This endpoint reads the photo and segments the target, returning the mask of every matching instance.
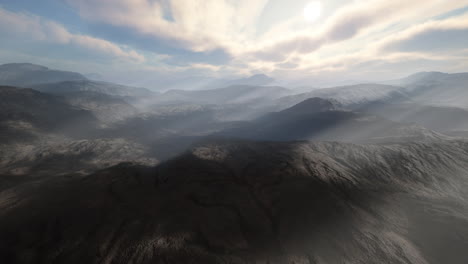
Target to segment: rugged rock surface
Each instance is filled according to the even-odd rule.
[[[274,143],[220,142],[206,143],[177,158],[153,168],[123,164],[83,178],[62,178],[19,185],[0,191],[0,258],[8,263],[444,263],[464,264],[468,258],[468,217],[466,187],[468,171],[468,144],[462,140],[433,143],[417,143],[378,145],[359,145],[336,143]]]
[[[0,126],[2,130],[0,134],[0,138],[3,142],[11,140],[22,139],[15,133],[27,134],[31,137],[40,132],[48,132],[61,133],[78,136],[85,134],[84,132],[97,127],[97,120],[91,112],[71,106],[63,98],[39,92],[32,89],[26,89],[4,86],[0,86]]]
[[[138,114],[138,109],[128,103],[122,98],[115,96],[104,94],[98,92],[84,91],[80,91],[76,92],[71,92],[62,95],[69,104],[82,109],[92,112],[102,123],[106,124],[110,124],[115,122],[120,121]]]
[[[88,174],[100,169],[116,165],[122,162],[132,162],[150,165],[155,165],[158,161],[149,153],[149,149],[139,144],[121,138],[111,139],[73,140],[65,138],[57,138],[49,137],[39,141],[35,141],[31,143],[0,145],[0,173],[7,175],[17,175],[37,177],[40,176],[54,176],[68,174]]]

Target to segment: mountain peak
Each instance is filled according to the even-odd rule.
[[[265,74],[261,73],[262,74],[256,74],[249,77],[250,78],[265,78],[272,79],[272,78]]]
[[[449,74],[447,73],[435,71],[424,71],[422,72],[418,72],[413,74],[407,77],[412,78],[421,78],[433,76],[445,76]]]
[[[261,73],[263,74],[256,74],[242,80],[257,81],[262,82],[269,83],[274,81],[274,79],[270,77],[265,74]]]
[[[329,111],[338,110],[341,108],[341,104],[337,101],[332,99],[326,99],[318,97],[314,97],[305,100],[289,108],[282,111],[280,112],[287,113],[312,113]]]
[[[403,84],[409,84],[424,81],[428,81],[442,79],[450,75],[447,73],[439,72],[435,71],[431,71],[429,72],[419,72],[411,75],[403,79]]]
[[[59,70],[50,69],[44,66],[30,63],[12,63],[0,65],[0,85],[5,85],[21,87],[31,87],[35,85],[48,83],[52,83],[66,81],[83,80],[87,80],[84,76],[79,73]]]
[[[0,65],[0,68],[12,70],[33,71],[40,71],[49,70],[47,67],[40,65],[29,63],[8,63],[10,64],[6,64]]]
[[[267,85],[275,81],[274,80],[274,79],[264,74],[257,74],[248,77],[230,81],[228,84],[233,85],[249,85],[258,86]]]

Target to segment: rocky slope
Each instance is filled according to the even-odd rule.
[[[466,189],[468,170],[468,144],[463,141],[447,141],[435,143],[415,143],[380,145],[360,145],[336,143],[278,143],[216,142],[206,143],[177,158],[153,168],[125,164],[82,178],[57,178],[43,182],[36,182],[9,188],[0,193],[0,258],[8,263],[281,263],[467,263],[468,213]]]
[[[21,137],[14,136],[16,133],[23,134],[28,134],[31,136],[41,132],[46,132],[63,133],[78,136],[83,135],[87,130],[92,129],[97,126],[97,120],[91,112],[71,106],[62,98],[47,94],[41,93],[31,89],[26,89],[4,86],[0,86],[0,127],[4,128],[0,134],[0,138],[4,137],[4,141],[8,141],[9,138],[13,140],[17,139],[21,141]]]
[[[138,109],[130,104],[124,99],[117,96],[113,96],[97,92],[87,91],[78,91],[76,92],[71,92],[61,95],[65,98],[66,102],[73,106],[92,112],[103,124],[108,124],[123,120],[136,115],[139,113]]]
[[[9,175],[17,175],[38,177],[39,176],[54,176],[68,174],[88,174],[100,169],[116,165],[122,162],[133,162],[142,164],[153,165],[158,161],[150,154],[148,149],[140,144],[129,141],[121,138],[108,139],[72,140],[65,138],[48,137],[29,143],[11,144],[0,145],[0,174]]]

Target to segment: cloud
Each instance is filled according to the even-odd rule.
[[[455,0],[448,3],[437,0],[429,0],[425,1],[417,0],[412,1],[400,0],[389,1],[377,0],[369,1],[355,1],[355,4],[351,4],[342,8],[329,18],[321,28],[321,30],[315,31],[306,30],[288,38],[278,38],[277,41],[270,45],[261,47],[257,50],[250,53],[250,57],[262,60],[281,61],[285,59],[293,53],[304,54],[310,53],[316,51],[324,46],[345,41],[364,34],[369,33],[378,29],[382,30],[391,25],[397,23],[402,23],[419,19],[423,16],[429,17],[449,11],[453,9],[468,5],[468,1],[459,1]]]
[[[461,49],[466,48],[468,41],[468,15],[459,16],[442,20],[433,20],[411,27],[383,40],[379,45],[379,49],[382,51],[421,51],[448,50]]]
[[[264,70],[278,76],[286,76],[293,79],[310,78],[321,78],[336,79],[338,75],[340,79],[355,79],[369,81],[376,80],[380,78],[387,79],[397,78],[412,72],[433,70],[455,72],[468,70],[466,60],[468,52],[466,46],[468,34],[468,14],[460,16],[428,21],[408,27],[401,28],[389,34],[383,34],[379,36],[367,35],[341,43],[337,42],[332,45],[324,46],[319,52],[303,54],[295,52],[284,60],[280,62],[260,60],[250,62],[247,68]]]
[[[468,5],[468,0],[352,0],[323,1],[325,9],[322,20],[308,25],[302,16],[301,4],[295,3],[296,12],[288,7],[293,4],[287,0],[65,0],[77,13],[93,36],[72,33],[58,23],[25,13],[13,13],[0,9],[0,30],[28,37],[35,40],[73,46],[89,51],[134,62],[143,62],[136,67],[132,64],[113,66],[149,72],[158,72],[162,77],[166,74],[179,74],[183,77],[191,74],[219,76],[228,75],[247,75],[260,72],[275,75],[280,79],[284,76],[303,76],[325,74],[349,73],[358,69],[363,72],[371,71],[374,66],[391,65],[390,69],[407,61],[423,61],[437,66],[444,59],[455,62],[459,65],[467,65],[446,52],[461,48],[468,32],[465,27],[466,17],[453,17],[467,11],[460,10]],[[268,24],[263,23],[261,18],[268,14]],[[155,58],[156,53],[169,54]],[[144,51],[144,56],[135,50]],[[273,2],[276,8],[270,8]]]
[[[0,8],[0,31],[12,35],[17,36],[24,40],[25,38],[36,41],[50,43],[66,45],[72,45],[89,51],[135,62],[142,62],[145,60],[143,56],[135,51],[128,48],[121,47],[109,41],[81,34],[74,34],[70,32],[63,26],[57,23],[31,14],[23,13],[16,13]]]
[[[171,41],[174,45],[188,49],[195,52],[204,52],[219,49],[233,50],[233,46],[238,46],[248,41],[255,33],[255,24],[268,0],[239,0],[235,1],[227,0],[162,0],[158,1],[140,0],[66,0],[69,4],[76,8],[81,16],[90,21],[126,28],[144,35],[154,37],[156,41],[163,39]]]
[[[338,9],[326,18],[323,23],[315,25],[315,29],[308,28],[306,23],[302,23],[303,27],[298,28],[300,15],[287,21],[277,21],[263,34],[257,35],[257,23],[269,1],[265,0],[102,0],[66,0],[69,4],[77,9],[79,14],[88,21],[109,25],[128,30],[132,35],[136,32],[142,36],[151,37],[156,45],[170,45],[187,50],[206,58],[206,60],[190,61],[194,57],[187,54],[183,56],[187,61],[187,65],[200,63],[204,65],[213,64],[210,68],[219,69],[219,64],[210,61],[210,52],[216,51],[220,54],[226,54],[224,64],[234,64],[249,65],[251,71],[261,70],[272,71],[276,66],[293,69],[292,64],[303,68],[309,63],[298,65],[298,62],[289,62],[294,56],[305,56],[331,46],[337,49],[334,53],[345,53],[353,39],[370,37],[370,45],[382,38],[382,32],[393,34],[389,28],[404,28],[467,5],[467,0],[412,0],[372,0],[344,1]],[[282,5],[288,5],[287,0]],[[174,59],[179,57],[174,54]],[[342,47],[336,46],[341,43]]]

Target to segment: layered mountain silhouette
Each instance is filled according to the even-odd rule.
[[[362,112],[357,112],[346,110],[341,108],[339,102],[318,98],[310,98],[292,107],[276,113],[272,113],[260,118],[246,123],[234,128],[223,131],[218,135],[229,137],[257,140],[272,140],[277,141],[300,140],[325,140],[355,142],[378,142],[431,140],[436,140],[444,137],[443,136],[419,126],[395,122],[378,116]]]
[[[13,63],[11,64],[6,64],[0,65],[0,85],[12,86],[25,87],[29,87],[32,85],[47,83],[51,83],[65,81],[79,81],[86,80],[86,77],[78,73],[65,71],[53,70],[43,66],[27,63]]]
[[[428,105],[423,105],[416,103],[399,103],[395,104],[379,103],[368,104],[357,110],[379,115],[398,122],[411,123],[416,123],[429,129],[444,133],[449,133],[453,131],[457,131],[468,130],[468,109],[463,108]]]
[[[219,79],[205,76],[200,76],[198,75],[178,78],[166,80],[160,80],[154,81],[149,85],[153,86],[155,82],[159,84],[158,90],[164,90],[201,90],[216,89],[223,88],[231,86],[271,86],[276,80],[264,74],[256,74],[251,76],[243,78],[234,79],[224,78]]]
[[[282,97],[274,103],[283,107],[290,107],[306,99],[316,97],[335,100],[344,105],[349,106],[353,106],[378,101],[392,102],[396,101],[401,102],[409,99],[404,92],[400,91],[401,87],[379,84],[361,84],[357,85],[345,86],[339,87],[316,89],[306,93],[303,93]]]
[[[137,115],[140,111],[124,98],[120,97],[92,91],[78,91],[74,92],[69,92],[59,95],[64,98],[68,104],[91,112],[102,122],[106,124],[116,122]]]
[[[467,108],[468,104],[465,99],[468,94],[466,87],[468,80],[468,73],[458,73],[452,74],[437,72],[421,72],[400,80],[392,81],[396,84],[405,87],[405,90],[414,101],[425,104],[432,104],[441,106],[458,107]]]
[[[264,74],[257,74],[245,78],[226,80],[220,79],[222,80],[216,80],[208,84],[203,88],[207,89],[211,89],[222,88],[232,86],[265,86],[270,85],[276,80]]]
[[[364,84],[299,91],[272,85],[273,79],[263,74],[236,80],[218,80],[220,85],[207,90],[172,90],[160,93],[141,88],[89,80],[77,73],[59,71],[32,64],[7,64],[0,67],[0,104],[0,263],[216,263],[313,264],[349,263],[466,264],[468,243],[468,114],[466,106],[466,74],[422,73],[382,84]],[[180,80],[188,85],[192,80]]]
[[[241,85],[236,85],[218,89],[193,91],[175,90],[171,90],[163,94],[158,101],[174,103],[187,102],[203,104],[231,104],[254,103],[264,102],[269,100],[276,99],[291,93],[291,91],[285,88],[279,87]]]
[[[85,80],[81,80],[77,81],[67,81],[51,83],[35,85],[31,87],[35,89],[42,92],[54,94],[65,94],[79,92],[93,92],[100,93],[113,96],[130,97],[143,97],[154,96],[156,93],[144,88],[138,88],[121,85],[105,82]]]
[[[36,132],[46,132],[63,133],[78,136],[83,133],[88,129],[97,126],[97,121],[95,117],[91,112],[71,106],[66,101],[59,97],[39,92],[31,89],[0,86],[0,107],[2,110],[0,113],[0,123],[2,127],[2,131],[6,131],[6,136],[2,132],[2,141],[14,140],[16,138],[21,141],[20,133],[27,133],[32,134]]]

